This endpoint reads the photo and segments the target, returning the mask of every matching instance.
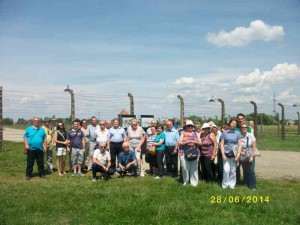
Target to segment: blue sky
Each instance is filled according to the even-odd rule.
[[[179,104],[176,95],[181,93],[186,103],[186,116],[194,114],[202,116],[220,116],[219,104],[208,103],[208,99],[212,96],[225,99],[227,113],[233,115],[241,111],[248,113],[252,111],[249,100],[255,100],[261,112],[272,113],[273,109],[272,94],[276,93],[277,101],[285,102],[289,118],[296,118],[297,109],[290,106],[295,103],[300,103],[300,90],[299,47],[300,2],[296,0],[286,1],[150,1],[143,0],[128,1],[30,1],[1,0],[0,5],[0,75],[1,85],[9,92],[4,92],[4,116],[31,118],[35,112],[43,117],[50,113],[59,116],[69,116],[69,96],[63,91],[68,83],[77,95],[76,108],[78,117],[89,117],[95,114],[107,119],[115,115],[124,108],[129,110],[129,99],[126,93],[131,92],[136,99],[136,115],[153,114],[157,117],[179,117]]]

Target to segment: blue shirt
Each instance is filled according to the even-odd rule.
[[[168,129],[164,131],[165,137],[166,135],[165,144],[167,146],[176,146],[177,143],[179,139],[179,133],[174,127],[170,130],[168,130]]]
[[[161,133],[156,135],[154,141],[154,142],[159,143],[162,138],[164,141],[162,145],[158,146],[156,146],[156,150],[159,151],[165,150],[165,142],[166,136],[163,132]]]
[[[95,141],[95,132],[96,130],[100,130],[100,126],[98,125],[95,126],[95,127],[92,125],[88,125],[87,130],[88,130],[88,134],[90,139],[90,141]]]
[[[44,129],[40,128],[38,128],[38,129],[33,126],[29,126],[25,131],[23,138],[27,139],[27,142],[30,148],[30,150],[42,150],[43,152],[43,144],[45,137],[46,139],[46,134]]]
[[[239,141],[242,137],[240,132],[236,130],[233,131],[229,130],[224,130],[220,138],[224,140],[224,145],[225,153],[229,153],[231,150],[233,145],[237,145],[238,143],[238,139]]]
[[[126,154],[124,151],[119,154],[118,158],[118,162],[122,164],[121,165],[125,167],[126,165],[135,160],[136,160],[136,158],[135,153],[131,150],[129,150]]]
[[[124,128],[120,127],[116,128],[113,127],[109,129],[109,137],[111,142],[123,142],[125,137],[126,137],[126,134]]]

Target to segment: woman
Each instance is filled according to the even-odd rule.
[[[64,125],[61,121],[57,125],[56,130],[54,134],[54,141],[56,144],[57,155],[56,160],[56,165],[59,177],[60,176],[62,176],[66,174],[65,170],[66,152],[67,145],[68,143],[66,139],[67,135]]]
[[[127,137],[127,141],[128,141],[130,146],[130,150],[133,150],[137,159],[138,165],[138,175],[142,176],[143,178],[144,174],[141,170],[141,147],[144,142],[144,137],[143,133],[141,129],[137,129],[138,127],[138,122],[136,119],[132,119],[131,121],[131,125],[132,129],[128,130]]]
[[[254,170],[255,168],[255,155],[256,143],[256,139],[253,134],[254,133],[249,133],[247,132],[248,124],[244,123],[243,123],[241,127],[241,133],[242,137],[241,141],[242,149],[240,162],[242,166],[244,175],[244,181],[246,186],[251,189],[254,190],[256,189],[256,179]],[[245,160],[241,161],[243,157],[244,159]]]
[[[199,178],[198,177],[198,159],[199,153],[198,149],[201,144],[202,144],[200,139],[197,135],[193,130],[194,126],[193,122],[187,119],[185,127],[184,125],[184,130],[181,134],[178,142],[180,150],[179,154],[181,165],[182,174],[183,180],[183,185],[186,185],[189,180],[192,186],[197,186]]]
[[[158,176],[158,168],[156,158],[156,154],[154,155],[150,154],[149,151],[149,150],[152,146],[154,142],[154,140],[156,136],[156,128],[157,127],[153,126],[150,128],[150,132],[151,132],[148,136],[146,140],[147,152],[147,159],[149,163],[150,169],[150,175],[151,173],[155,176]]]
[[[87,120],[83,119],[82,121],[81,119],[80,126],[82,128],[79,128],[83,131],[85,139],[85,147],[86,151],[84,153],[84,157],[82,165],[82,169],[84,169],[87,164],[87,157],[89,153],[89,147],[90,143],[89,134],[89,130],[87,129],[88,125]]]
[[[153,145],[154,146],[156,147],[156,159],[158,170],[158,176],[155,177],[155,179],[158,179],[163,178],[164,172],[164,166],[163,161],[165,153],[165,141],[166,137],[164,133],[163,132],[163,125],[159,124],[156,126],[157,133],[154,140]]]
[[[220,140],[222,132],[219,130],[217,126],[213,123],[211,127],[211,132],[215,135],[217,143],[217,156],[215,160],[214,159],[215,169],[215,174],[217,178],[219,183],[221,184],[223,176],[223,163],[222,156],[220,148]]]
[[[200,137],[202,144],[200,149],[201,153],[200,159],[202,171],[203,173],[203,178],[208,182],[213,183],[215,178],[214,173],[214,160],[217,155],[217,142],[215,134],[211,132],[211,128],[209,124],[208,123],[204,123],[201,129],[202,129],[203,132],[201,133]]]
[[[237,125],[237,120],[232,118],[229,122],[229,129],[224,131],[221,136],[221,150],[223,162],[223,173],[222,188],[227,188],[234,189],[236,184],[236,172],[237,162],[239,161],[241,150],[241,134],[240,132],[235,130],[235,129]]]

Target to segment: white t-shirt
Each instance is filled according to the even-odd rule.
[[[102,131],[99,129],[95,130],[96,141],[100,143],[98,144],[102,144],[106,145],[107,143],[107,142],[109,135],[109,130],[105,128],[105,129],[106,130]]]
[[[255,140],[256,142],[256,139],[252,133],[247,133],[244,137],[243,134],[241,139],[242,147],[242,151],[246,151],[244,150],[247,149],[247,145],[249,148],[251,153],[252,151],[252,144]],[[248,140],[248,146],[247,143],[247,138]]]
[[[109,152],[105,150],[103,154],[101,153],[100,149],[97,149],[94,151],[93,158],[96,157],[97,161],[100,162],[101,165],[107,166],[109,161],[111,160],[111,157]]]

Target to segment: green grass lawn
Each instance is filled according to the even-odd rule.
[[[60,178],[55,174],[47,175],[45,179],[41,179],[37,176],[28,181],[24,180],[25,174],[26,158],[22,151],[23,147],[22,143],[4,142],[5,151],[0,153],[0,224],[123,224],[298,224],[300,217],[299,209],[300,203],[299,189],[300,191],[300,181],[281,181],[258,179],[256,191],[252,191],[242,186],[238,186],[235,190],[221,189],[217,184],[211,185],[200,183],[198,187],[183,186],[176,180],[165,178],[161,180],[154,180],[150,175],[140,178],[126,177],[122,179],[115,175],[108,181],[99,180],[95,183],[91,183],[91,172],[82,177],[73,177],[69,175]],[[233,203],[227,202],[234,200],[228,197],[240,196],[240,202],[245,195],[245,202]],[[223,203],[212,203],[213,198],[218,196],[222,198]],[[36,164],[33,171],[37,171]],[[254,196],[258,196],[258,202],[256,200]]]

